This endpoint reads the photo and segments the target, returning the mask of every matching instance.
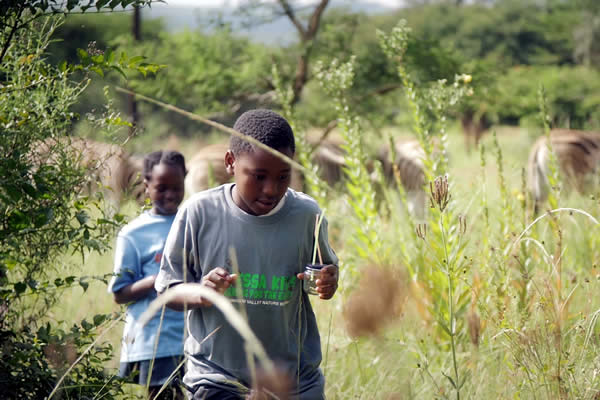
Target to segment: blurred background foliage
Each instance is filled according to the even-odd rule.
[[[455,118],[483,119],[495,124],[516,125],[530,121],[537,111],[537,92],[541,83],[547,87],[549,107],[553,123],[560,127],[594,128],[598,125],[600,100],[597,89],[600,79],[598,72],[600,24],[600,8],[594,0],[525,0],[490,0],[465,3],[452,1],[411,1],[407,7],[383,14],[374,14],[331,5],[322,15],[317,35],[310,41],[302,40],[302,35],[288,44],[276,45],[256,41],[224,22],[199,24],[195,29],[167,30],[165,20],[143,18],[138,41],[132,34],[132,13],[69,15],[54,37],[59,40],[49,50],[50,60],[75,59],[78,48],[87,48],[92,41],[98,50],[113,49],[144,55],[153,62],[168,66],[153,78],[129,77],[130,87],[144,94],[224,123],[232,123],[238,115],[249,108],[274,105],[271,65],[276,64],[284,82],[292,82],[298,71],[297,60],[310,45],[310,53],[304,58],[308,65],[308,76],[294,105],[299,119],[315,127],[324,127],[336,117],[332,104],[312,78],[315,62],[356,57],[356,76],[349,101],[357,112],[376,127],[392,124],[401,125],[408,123],[407,109],[395,68],[377,45],[376,29],[388,31],[403,17],[412,31],[404,62],[414,81],[421,85],[441,79],[452,81],[456,74],[465,73],[473,76],[473,93],[456,113]],[[145,141],[174,134],[188,137],[207,129],[154,106],[141,104],[140,113]],[[114,75],[110,80],[95,82],[74,107],[81,114],[99,108],[104,100],[101,89],[106,84],[121,84]],[[246,11],[252,6],[246,6],[245,24],[261,24],[260,18]],[[127,115],[129,105],[123,95],[118,95],[117,106]],[[305,8],[297,14],[307,20],[311,12]],[[273,18],[287,18],[273,11]]]

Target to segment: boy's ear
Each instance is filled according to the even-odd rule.
[[[145,193],[148,194],[149,194],[149,190],[148,187],[149,183],[147,179],[144,178],[143,182],[145,189]]]
[[[234,176],[234,171],[235,157],[232,152],[231,150],[228,150],[225,155],[225,163],[226,171],[230,176]]]

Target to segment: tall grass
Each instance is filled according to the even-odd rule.
[[[399,67],[399,77],[404,83],[414,121],[413,132],[425,149],[426,181],[434,206],[419,225],[412,224],[399,200],[403,197],[394,187],[385,188],[379,206],[365,168],[365,141],[380,143],[385,140],[360,126],[360,120],[345,101],[355,65],[351,62],[320,65],[319,78],[338,107],[340,128],[348,158],[346,194],[325,191],[332,244],[343,262],[341,268],[343,289],[331,302],[314,302],[322,339],[327,398],[332,399],[459,398],[596,399],[600,392],[600,340],[598,322],[600,314],[600,211],[599,196],[558,195],[542,209],[552,211],[534,217],[523,178],[531,137],[525,129],[499,127],[496,132],[483,138],[479,154],[467,154],[461,133],[445,125],[445,115],[459,96],[468,94],[467,78],[461,75],[451,84],[440,82],[424,89],[411,82],[408,74]],[[396,288],[403,293],[403,308],[373,333],[350,334],[346,320],[347,309],[384,318],[374,301],[385,294],[390,280],[403,275],[407,286]],[[92,313],[116,308],[102,286],[65,299],[65,304],[81,299]],[[386,266],[363,298],[364,307],[347,307],[371,264]],[[408,30],[402,25],[394,34],[380,34],[390,56],[400,61]],[[100,275],[111,271],[109,258],[96,257],[86,261],[87,273]],[[429,186],[440,175],[448,195],[440,196],[436,184]],[[119,348],[121,328],[110,339]],[[427,97],[441,107],[427,111]],[[400,137],[400,129],[393,129],[392,137]],[[559,186],[561,177],[557,173],[555,185]]]

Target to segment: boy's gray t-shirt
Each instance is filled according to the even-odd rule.
[[[237,299],[235,287],[228,289],[225,295],[233,301],[244,305],[250,326],[265,348],[270,358],[299,385],[293,392],[303,398],[316,398],[323,390],[323,379],[319,366],[321,359],[320,339],[315,317],[307,294],[303,292],[301,282],[296,277],[312,259],[316,215],[321,212],[316,202],[307,195],[288,189],[283,206],[276,214],[267,216],[252,216],[241,210],[233,201],[231,194],[233,183],[195,194],[180,207],[166,242],[161,267],[155,286],[159,293],[176,284],[184,282],[200,282],[201,278],[218,266],[234,273],[228,249],[233,246],[238,260],[242,293],[241,300]],[[233,379],[249,385],[251,381],[243,340],[215,306],[191,310],[188,314],[189,335],[184,346],[189,359],[184,382],[192,387],[198,384],[220,386]],[[337,264],[338,260],[328,243],[327,223],[324,218],[319,235],[319,244],[324,264]]]

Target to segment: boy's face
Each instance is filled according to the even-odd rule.
[[[283,160],[268,152],[256,147],[253,152],[239,154],[236,158],[230,150],[225,155],[226,168],[230,175],[234,176],[235,185],[233,191],[233,201],[244,211],[252,215],[263,215],[268,213],[275,207],[285,194],[290,183],[291,171],[291,166]],[[290,148],[277,150],[290,158],[294,156]]]

